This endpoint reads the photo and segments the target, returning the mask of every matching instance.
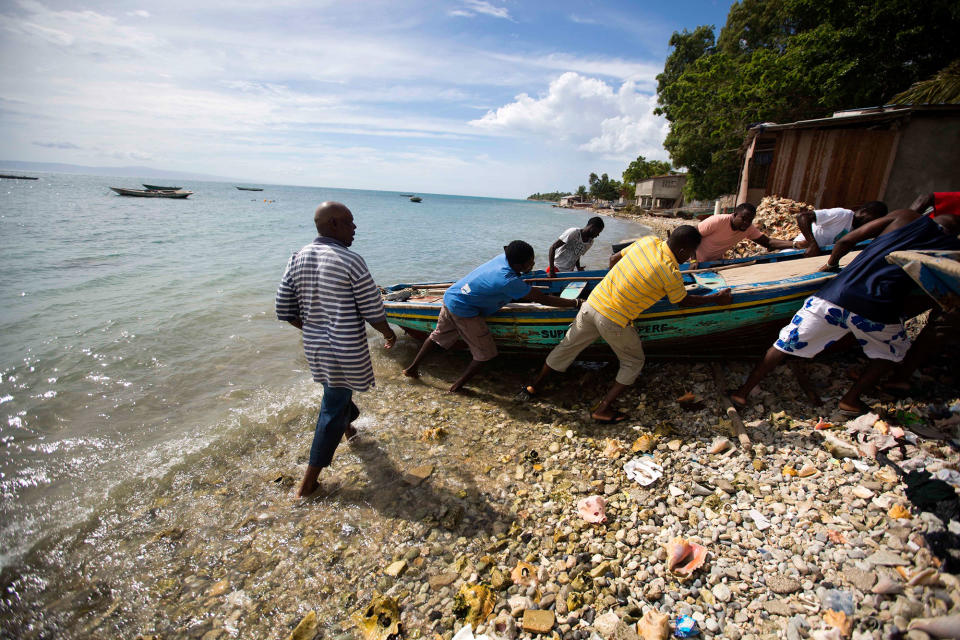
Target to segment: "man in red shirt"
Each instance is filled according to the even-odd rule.
[[[947,214],[960,215],[960,192],[933,192],[920,196],[909,208],[922,214],[931,206],[933,210],[928,216],[932,218],[938,215]]]

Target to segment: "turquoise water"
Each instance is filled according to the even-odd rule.
[[[546,265],[546,250],[563,229],[584,224],[589,214],[558,209],[538,202],[426,194],[418,205],[394,192],[261,185],[264,192],[241,192],[228,183],[182,182],[195,194],[186,200],[131,198],[114,195],[107,186],[135,187],[157,181],[43,173],[39,181],[0,181],[0,391],[0,551],[0,564],[11,564],[44,535],[51,535],[93,513],[112,490],[135,477],[156,477],[191,452],[209,450],[209,455],[231,455],[213,443],[246,427],[251,416],[290,410],[312,410],[315,399],[296,332],[273,317],[273,293],[289,256],[315,236],[311,215],[318,202],[337,199],[352,209],[358,227],[353,249],[364,256],[378,284],[454,279],[497,254],[512,239],[523,239],[535,246],[539,269]],[[641,234],[645,229],[634,223],[606,217],[607,228],[584,261],[588,267],[604,267],[612,244]],[[375,367],[397,366],[375,355]]]

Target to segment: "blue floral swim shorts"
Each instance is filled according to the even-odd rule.
[[[781,329],[779,336],[773,346],[784,353],[810,359],[851,331],[866,355],[869,359],[880,359],[901,362],[910,346],[910,342],[902,323],[890,324],[879,323],[846,310],[833,303],[814,296],[806,299],[802,307],[794,316],[790,323]]]

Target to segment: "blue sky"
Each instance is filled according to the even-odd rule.
[[[729,2],[694,1],[654,2],[529,2],[498,0],[375,1],[221,0],[146,2],[111,1],[0,0],[0,133],[4,142],[3,159],[105,166],[147,165],[156,168],[228,176],[253,182],[512,197],[556,189],[573,190],[593,171],[617,177],[636,155],[668,160],[662,145],[667,123],[655,115],[655,76],[662,70],[672,31],[725,23]]]

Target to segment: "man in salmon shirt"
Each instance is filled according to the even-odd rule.
[[[736,207],[733,214],[721,214],[713,215],[700,222],[697,228],[703,238],[695,255],[698,262],[704,262],[722,259],[725,252],[736,245],[741,240],[746,238],[765,248],[769,251],[794,248],[791,241],[768,237],[752,224],[757,208],[750,203],[742,203]]]

